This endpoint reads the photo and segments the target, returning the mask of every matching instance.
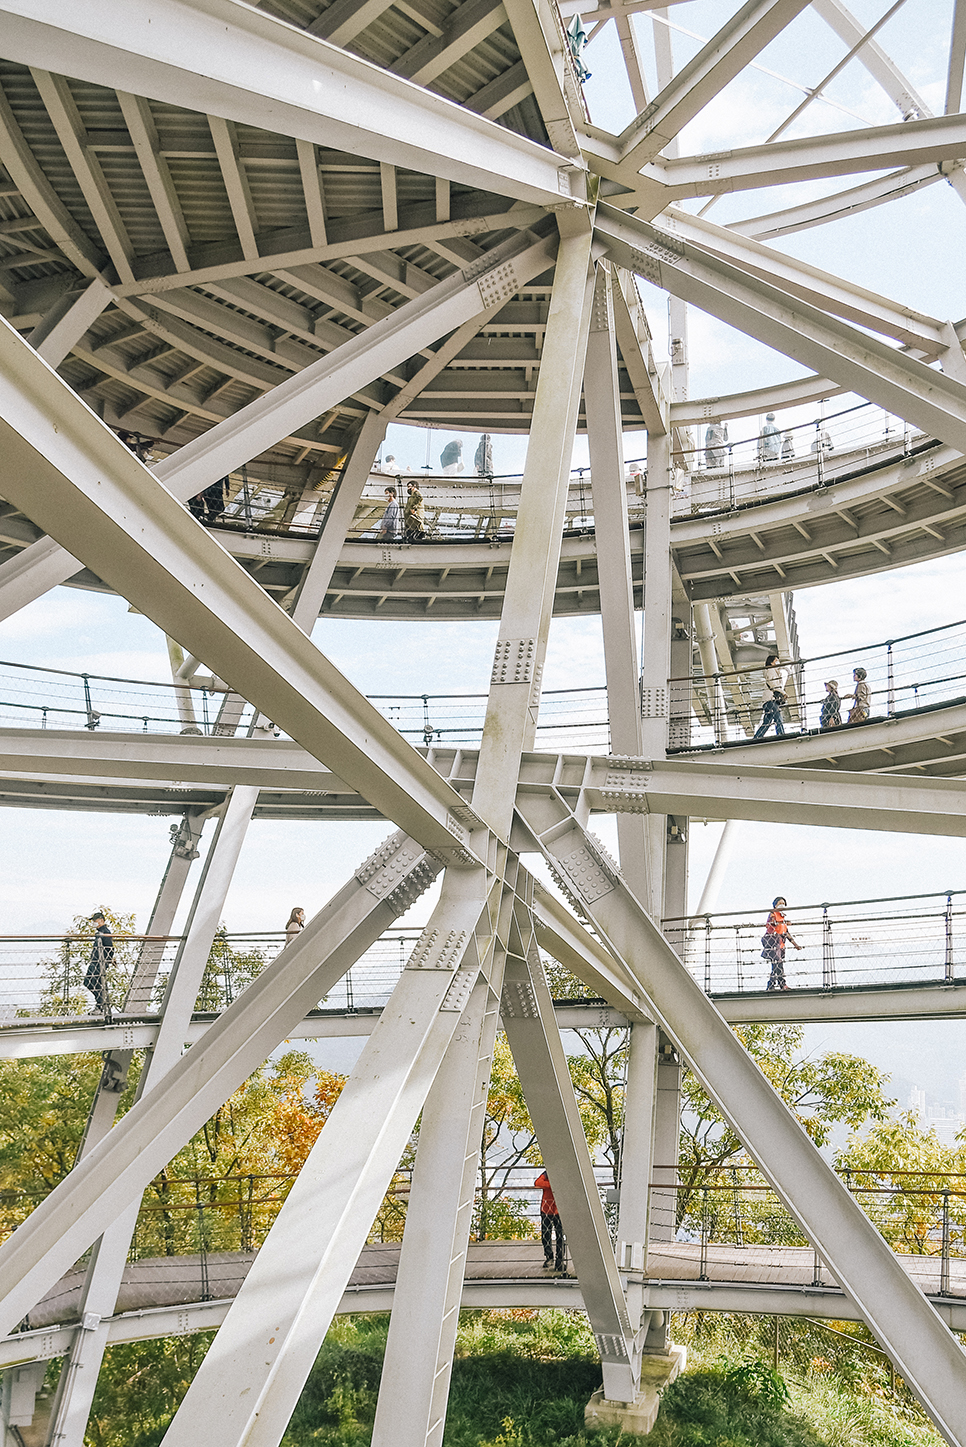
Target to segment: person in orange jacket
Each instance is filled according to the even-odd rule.
[[[544,1253],[544,1269],[552,1268],[558,1271],[565,1270],[565,1251],[562,1224],[546,1170],[534,1182],[534,1187],[542,1190],[540,1210],[541,1220],[541,1237]],[[554,1255],[554,1240],[556,1249]]]

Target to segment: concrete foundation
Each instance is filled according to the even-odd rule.
[[[642,1358],[640,1392],[633,1403],[605,1401],[602,1387],[594,1393],[585,1410],[585,1427],[600,1428],[616,1426],[631,1434],[646,1435],[652,1430],[658,1414],[661,1392],[685,1368],[687,1360],[687,1347],[672,1344],[666,1354],[646,1355]]]

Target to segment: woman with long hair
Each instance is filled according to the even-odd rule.
[[[803,949],[789,932],[786,914],[787,904],[784,897],[779,896],[774,899],[767,919],[766,931],[762,938],[762,957],[770,964],[771,972],[766,988],[767,992],[789,989],[785,978],[784,965],[786,944],[790,942],[797,951]]]
[[[305,928],[305,910],[301,907],[293,907],[285,928],[286,938],[286,942],[290,942],[295,937]]]

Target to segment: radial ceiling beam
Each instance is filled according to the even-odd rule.
[[[703,156],[684,157],[650,168],[651,177],[666,184],[665,198],[668,203],[679,198],[701,197],[902,166],[916,166],[960,159],[966,156],[966,116],[960,114],[783,141]]]
[[[219,258],[205,265],[203,247],[194,248],[195,265],[186,272],[156,272],[146,267],[158,265],[157,256],[146,264],[143,259],[134,263],[135,281],[129,285],[114,287],[116,297],[141,297],[188,286],[203,286],[211,281],[313,265],[365,255],[373,251],[430,244],[437,239],[482,235],[488,232],[527,228],[547,213],[540,206],[519,205],[508,211],[456,217],[446,221],[428,221],[426,207],[400,207],[399,228],[391,233],[383,230],[382,210],[364,216],[326,219],[326,242],[317,244],[310,233],[285,232],[285,241],[307,243],[287,246],[282,251],[264,251],[255,263],[243,257],[225,262],[221,243],[208,249]],[[320,234],[316,215],[316,237]]]
[[[410,82],[236,0],[130,0],[120,9],[113,0],[92,0],[66,11],[59,0],[4,0],[0,7],[0,48],[5,58],[218,117],[367,157],[531,203],[557,205],[570,196],[576,159],[563,157]]]
[[[148,100],[119,90],[117,97],[175,267],[180,273],[190,270],[187,249],[191,243],[178,195],[165,158],[161,153],[161,146],[153,116]]]
[[[620,169],[635,171],[658,155],[679,133],[684,126],[698,115],[808,4],[810,0],[749,0],[733,18],[726,22],[694,58],[685,65],[618,138]]]
[[[942,320],[921,313],[749,238],[735,235],[731,229],[673,207],[661,221],[671,235],[695,243],[703,249],[735,263],[748,274],[773,282],[792,295],[797,296],[825,311],[892,338],[913,349],[936,354],[944,349]]]
[[[841,321],[722,260],[647,223],[602,205],[597,212],[596,231],[615,261],[807,367],[920,426],[927,433],[966,453],[966,387]]]
[[[389,68],[397,74],[406,77],[423,86],[427,86],[506,22],[507,16],[502,0],[463,0],[443,24],[439,35],[429,34],[418,42]]]
[[[563,51],[566,43],[559,20],[549,0],[504,0],[506,11],[551,144],[560,154],[577,157],[582,153],[575,128],[574,113],[582,119],[582,103],[571,80],[570,57]]]

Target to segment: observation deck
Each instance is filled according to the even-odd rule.
[[[692,602],[769,595],[870,574],[955,552],[966,545],[966,467],[958,451],[914,431],[866,403],[829,416],[821,424],[832,450],[811,451],[816,426],[806,423],[788,430],[795,457],[764,457],[760,436],[719,449],[702,448],[677,454],[680,464],[672,474],[672,549],[680,582]],[[408,471],[372,473],[326,592],[322,614],[355,618],[498,618],[501,610],[520,493],[520,476],[444,476]],[[309,564],[339,473],[334,471],[312,488],[254,479],[245,470],[228,477],[226,510],[206,523],[224,547],[282,604],[292,595]],[[599,613],[598,560],[590,468],[572,473],[554,601],[555,617]],[[376,536],[387,484],[403,488],[410,477],[418,481],[425,498],[428,536],[421,542],[387,541]],[[627,494],[635,603],[642,607],[643,524],[647,477],[645,461],[627,464]],[[0,543],[9,558],[38,538],[38,531],[24,516],[6,504],[0,510]],[[69,580],[75,586],[99,590],[105,585],[86,569]]]

